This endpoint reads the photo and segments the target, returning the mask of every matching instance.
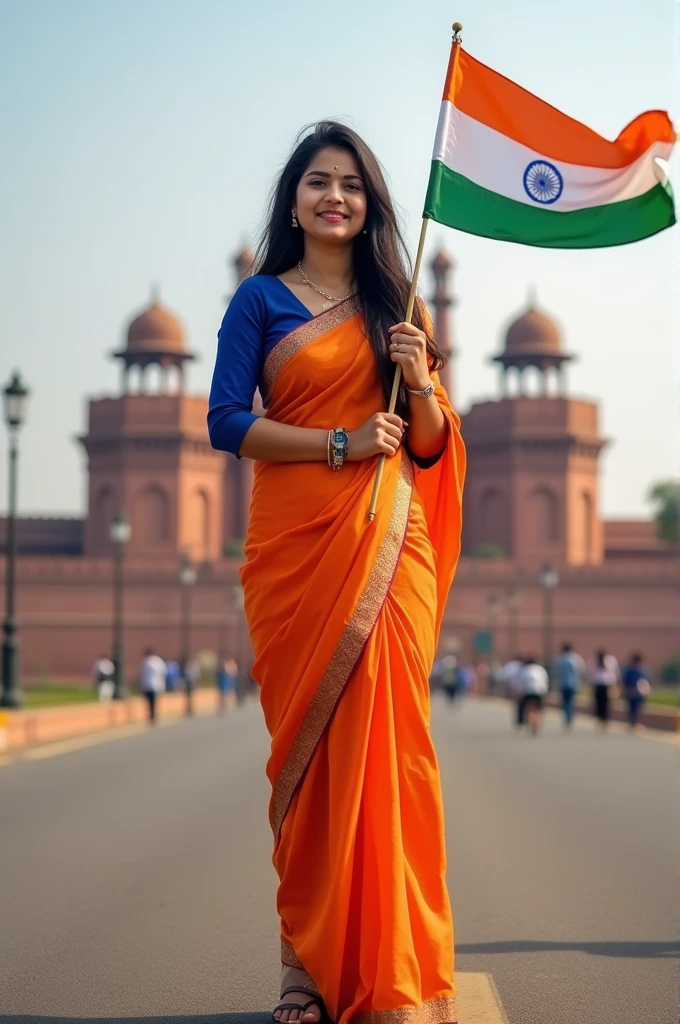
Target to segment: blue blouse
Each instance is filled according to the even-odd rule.
[[[276,343],[293,330],[313,318],[313,314],[277,276],[257,275],[243,281],[230,301],[218,333],[218,346],[209,399],[208,427],[211,444],[214,448],[238,454],[245,435],[257,416],[252,412],[253,398],[258,387],[265,398],[265,389],[262,373],[265,360]]]
[[[302,324],[314,318],[311,312],[277,276],[257,275],[242,281],[229,304],[218,333],[218,347],[209,398],[208,429],[212,447],[238,455],[247,431],[258,416],[251,411],[257,387],[266,401],[266,390],[262,373],[265,360],[278,341]],[[418,457],[411,451],[406,440],[406,446],[413,461],[423,470],[435,465],[441,457],[441,452],[431,457]]]

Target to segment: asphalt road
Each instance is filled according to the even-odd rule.
[[[223,718],[200,718],[39,761],[20,762],[0,767],[0,1022],[54,1024],[78,1019],[172,1024],[264,1024],[277,995],[278,944],[264,770],[267,742],[258,706],[252,705]],[[676,928],[678,919],[676,807],[677,750],[673,744],[617,732],[603,737],[582,722],[569,736],[552,720],[536,739],[513,732],[506,705],[469,703],[455,711],[435,699],[432,723],[440,754],[448,822],[449,878],[456,925],[457,971],[491,972],[510,1024],[675,1024],[677,1018]]]

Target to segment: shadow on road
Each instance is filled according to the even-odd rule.
[[[245,1012],[232,1012],[214,1015],[197,1015],[130,1017],[62,1017],[27,1015],[0,1015],[0,1024],[264,1024],[271,1023],[271,1011],[261,1013]]]
[[[680,943],[670,941],[662,942],[607,941],[595,942],[573,942],[518,940],[505,942],[485,943],[476,943],[456,945],[456,954],[491,954],[537,952],[582,952],[595,956],[638,959],[671,958],[680,954]],[[4,1019],[0,1016],[0,1024]]]

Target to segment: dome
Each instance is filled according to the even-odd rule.
[[[512,323],[507,331],[505,341],[505,354],[510,355],[518,355],[526,353],[533,353],[551,355],[559,355],[562,351],[560,331],[555,321],[545,314],[538,311],[532,305],[525,313]]]
[[[179,319],[155,300],[152,305],[133,320],[128,327],[127,336],[127,351],[184,352],[184,329]]]

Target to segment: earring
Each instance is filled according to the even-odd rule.
[[[295,210],[293,208],[292,213],[292,226],[293,228],[297,228],[299,226],[298,223]]]
[[[362,233],[363,235],[367,235],[367,230],[365,229],[363,229]]]

